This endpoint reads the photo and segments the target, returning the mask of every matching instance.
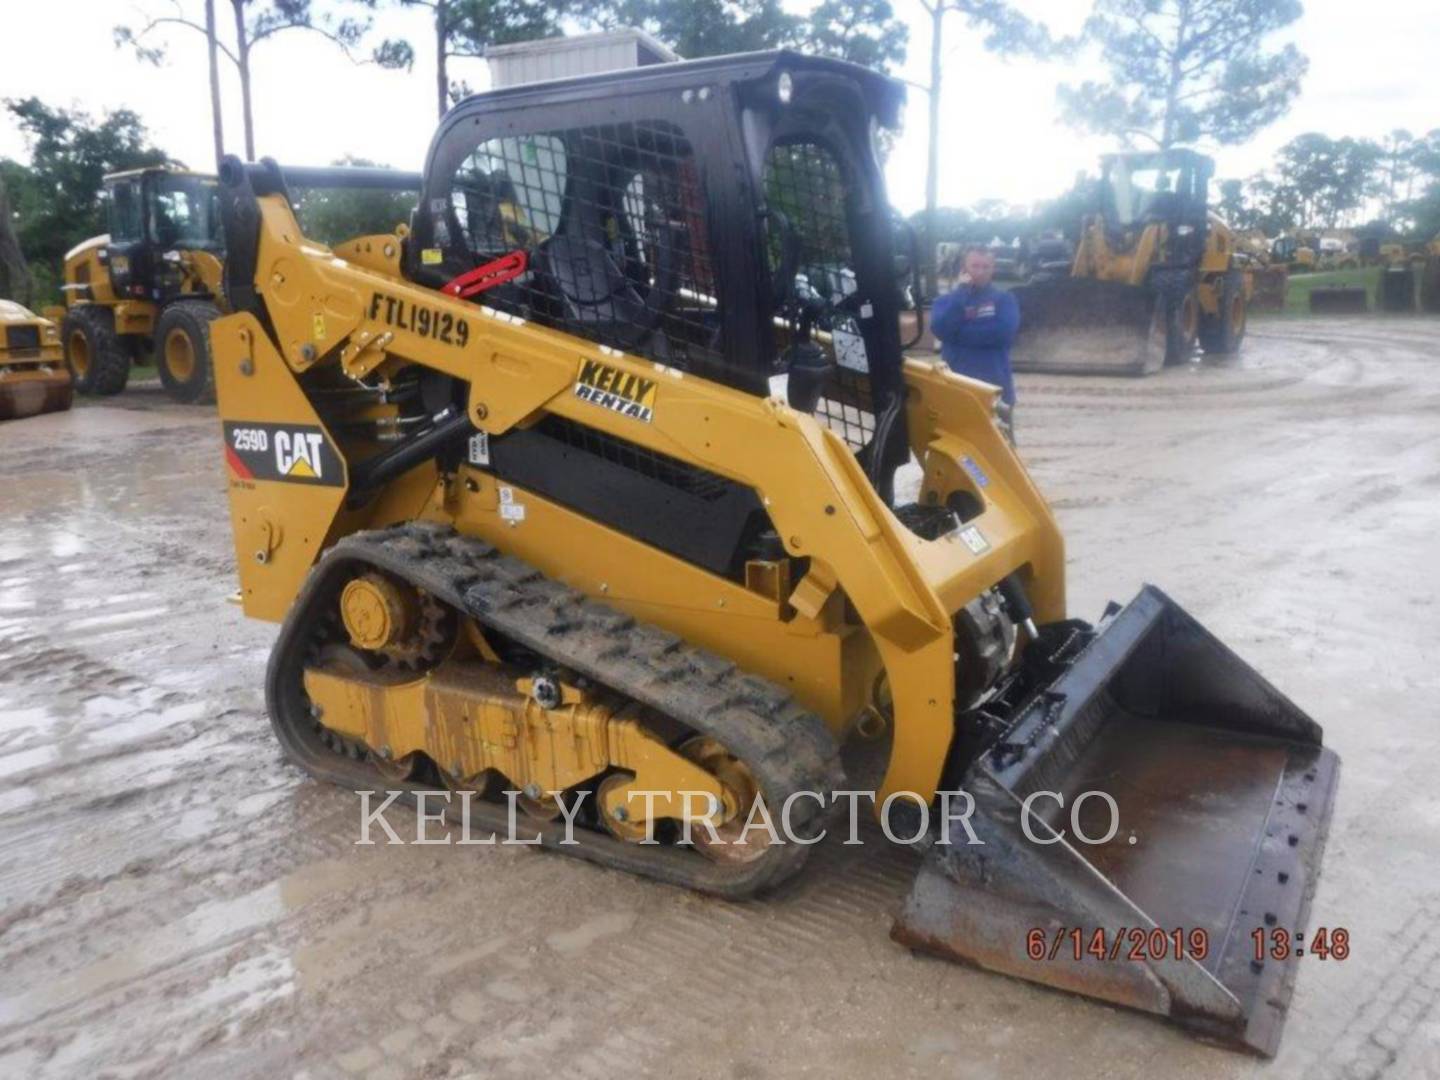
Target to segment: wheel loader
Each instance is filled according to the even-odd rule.
[[[234,543],[244,612],[280,624],[266,675],[267,712],[285,754],[314,777],[357,791],[442,792],[470,828],[512,832],[581,859],[737,901],[791,881],[837,812],[837,793],[866,786],[865,761],[879,760],[875,806],[925,853],[893,936],[910,947],[1166,1016],[1210,1038],[1266,1055],[1276,1050],[1296,969],[1255,948],[1255,931],[1305,928],[1338,773],[1319,726],[1154,586],[1088,624],[1066,610],[1064,544],[1051,511],[999,428],[998,389],[900,354],[898,250],[877,150],[902,108],[904,85],[844,62],[779,52],[727,56],[506,88],[464,99],[439,123],[409,227],[326,247],[302,235],[281,166],[226,159],[220,171],[231,314],[212,327]],[[1034,934],[1196,935],[1207,947],[1119,957],[1033,952]],[[854,289],[800,288],[816,266],[835,269]],[[1109,798],[1116,806],[1116,830],[1095,819]]]
[[[40,317],[14,301],[0,299],[0,421],[69,409],[72,399],[71,376],[64,364],[57,327],[50,321]]]
[[[1232,229],[1208,209],[1208,185],[1214,169],[1212,159],[1184,148],[1160,152],[1112,154],[1102,158],[1099,211],[1085,219],[1070,276],[1016,288],[1022,323],[1011,355],[1014,371],[1143,375],[1192,360],[1197,344],[1208,354],[1234,354],[1242,347],[1254,282],[1238,253]]]
[[[133,365],[153,361],[167,395],[182,403],[210,402],[214,399],[210,326],[228,307],[222,287],[224,240],[216,202],[217,180],[212,176],[166,166],[141,169],[106,176],[104,193],[110,232],[81,243],[66,254],[64,268],[66,305],[62,334],[66,358],[82,395],[113,395],[125,388]],[[292,184],[305,189],[413,190],[419,185],[416,174],[364,167],[344,167],[333,169],[292,169]]]
[[[166,392],[178,402],[198,402],[213,398],[209,328],[224,308],[220,284],[224,245],[215,200],[216,178],[164,165],[107,175],[103,182],[109,232],[80,243],[66,254],[64,264],[65,312],[62,331],[65,355],[80,393],[100,396],[118,394],[128,383],[132,365],[153,360]]]

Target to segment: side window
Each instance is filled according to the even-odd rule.
[[[160,245],[170,245],[193,233],[196,229],[198,215],[189,192],[184,190],[160,190],[156,194],[152,223],[152,239]]]
[[[788,142],[772,147],[767,157],[764,179],[767,206],[782,213],[800,249],[796,285],[802,298],[813,296],[833,305],[856,290],[847,211],[847,185],[839,162],[829,148],[814,142]],[[770,256],[772,272],[779,269],[782,238],[778,230],[771,229]]]
[[[680,367],[718,359],[720,316],[710,261],[704,195],[692,148],[677,125],[662,121],[636,121],[502,135],[478,141],[453,172],[448,193],[432,192],[429,209],[434,240],[445,274],[457,274],[519,249],[529,256],[525,274],[486,291],[479,301],[596,341]]]
[[[772,277],[792,273],[789,264],[782,269],[787,248],[793,250],[793,278],[790,282],[774,281],[777,291],[788,293],[789,301],[777,315],[786,329],[781,338],[793,340],[797,331],[830,352],[837,366],[813,414],[858,450],[869,442],[875,430],[867,348],[857,317],[865,311],[858,290],[851,240],[849,186],[842,163],[828,146],[814,141],[784,141],[772,146],[765,161],[764,190],[771,217],[767,250]]]
[[[133,242],[141,239],[142,233],[141,211],[138,182],[133,180],[116,182],[110,188],[107,213],[110,237],[113,243]]]
[[[512,250],[537,246],[555,232],[561,218],[566,178],[566,156],[563,142],[555,136],[543,134],[490,140],[479,145],[458,169],[452,183],[447,228],[459,232],[457,237],[475,256],[496,255]]]

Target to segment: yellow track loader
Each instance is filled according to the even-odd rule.
[[[25,417],[47,412],[66,410],[70,407],[73,393],[70,374],[64,363],[57,329],[53,323],[36,315],[16,302],[0,299],[0,420]]]
[[[288,756],[312,775],[353,790],[447,791],[474,828],[521,831],[566,854],[726,898],[754,897],[793,877],[861,774],[847,778],[841,752],[866,744],[883,760],[875,804],[927,853],[894,936],[913,947],[1161,1014],[1234,1046],[1274,1053],[1296,970],[1256,948],[1252,932],[1305,927],[1338,773],[1318,726],[1153,586],[1091,625],[1066,612],[1063,543],[1050,509],[1002,434],[997,389],[900,354],[896,238],[875,148],[903,105],[903,85],[843,62],[773,51],[513,87],[465,99],[440,122],[409,228],[326,247],[302,235],[280,166],[227,159],[220,172],[231,314],[212,328],[232,523],[244,611],[280,624],[265,683],[270,722]],[[1058,942],[1071,930],[1111,935],[1127,952],[1113,961],[1031,948],[1037,932]]]
[[[1193,359],[1197,343],[1206,354],[1236,354],[1243,341],[1254,284],[1230,227],[1208,210],[1208,184],[1213,171],[1212,159],[1189,150],[1173,149],[1165,152],[1113,154],[1103,157],[1099,212],[1085,219],[1070,276],[1035,282],[1014,290],[1020,305],[1021,325],[1011,356],[1015,371],[1143,375]]]

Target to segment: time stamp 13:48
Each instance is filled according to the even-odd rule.
[[[1203,928],[1165,930],[1157,927],[1139,928],[1097,928],[1061,927],[1048,929],[1036,927],[1027,932],[1026,953],[1032,961],[1068,959],[1078,962],[1086,959],[1144,961],[1188,958],[1202,963],[1209,955],[1211,947],[1209,932]],[[1319,928],[1309,936],[1276,926],[1256,927],[1250,934],[1253,950],[1253,963],[1258,965],[1269,959],[1281,962],[1308,955],[1324,960],[1344,961],[1350,954],[1350,933],[1345,927]]]

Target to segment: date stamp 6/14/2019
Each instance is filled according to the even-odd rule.
[[[1026,934],[1026,953],[1032,961],[1087,960],[1146,962],[1169,959],[1190,959],[1203,963],[1211,952],[1210,934],[1203,928],[1091,928],[1067,927],[1047,928],[1033,927]],[[1282,961],[1310,955],[1322,960],[1331,959],[1342,961],[1348,958],[1350,947],[1349,932],[1345,927],[1321,928],[1308,935],[1277,927],[1258,927],[1251,934],[1255,961],[1262,962],[1267,959]]]

